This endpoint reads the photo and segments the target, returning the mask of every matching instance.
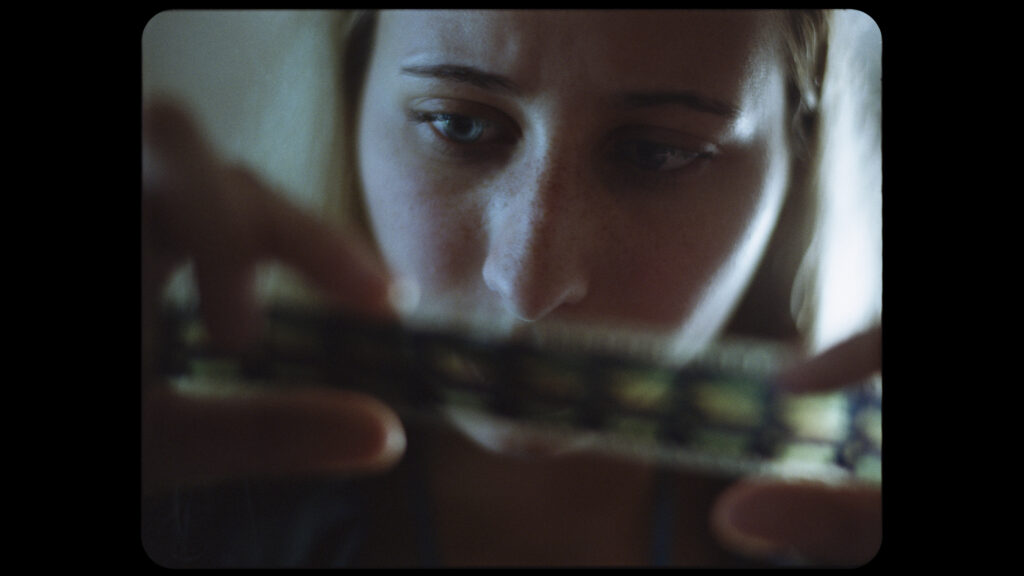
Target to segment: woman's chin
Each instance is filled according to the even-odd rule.
[[[452,408],[445,411],[446,421],[474,445],[491,454],[522,459],[532,459],[539,460],[556,458],[598,450],[600,444],[596,435],[576,432],[564,433],[526,426],[493,416],[481,414],[470,410]]]

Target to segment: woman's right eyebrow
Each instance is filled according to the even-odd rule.
[[[517,95],[521,93],[520,88],[510,78],[487,72],[471,66],[451,64],[429,65],[405,66],[401,68],[402,74],[419,77],[438,79],[470,84],[486,90],[497,91]]]

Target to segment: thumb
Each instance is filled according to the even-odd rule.
[[[784,481],[746,480],[731,486],[717,499],[712,512],[712,529],[724,545],[742,554],[767,559],[782,559],[800,562],[845,566],[857,566],[869,562],[880,550],[882,529],[881,493],[877,487],[850,485],[831,485],[806,481]]]

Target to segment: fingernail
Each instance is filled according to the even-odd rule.
[[[371,471],[385,469],[398,460],[405,449],[405,435],[401,424],[389,410],[370,401],[356,400],[347,406],[335,406],[318,414],[311,411],[307,418],[307,427],[303,432],[309,440],[305,443],[310,453],[304,456],[311,462],[322,462],[326,467],[345,472]],[[302,437],[295,437],[293,444],[303,443]]]
[[[713,527],[722,543],[734,551],[744,556],[769,561],[774,564],[785,565],[799,565],[801,562],[795,549],[777,538],[775,526],[769,517],[772,513],[750,501],[746,494],[734,492],[723,497],[714,509],[712,519]]]
[[[406,438],[404,429],[398,416],[390,409],[374,400],[367,400],[362,403],[365,418],[369,418],[369,428],[373,430],[376,441],[369,444],[369,457],[363,462],[366,469],[386,468],[392,465],[404,454],[406,447]]]

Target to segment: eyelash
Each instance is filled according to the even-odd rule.
[[[477,160],[493,157],[496,146],[511,146],[518,138],[518,134],[508,128],[503,128],[496,122],[477,116],[447,112],[414,111],[409,111],[409,117],[415,124],[427,126],[443,147],[442,151],[448,156],[468,160]],[[699,150],[665,143],[656,140],[623,135],[617,136],[609,154],[614,162],[624,166],[645,179],[644,185],[656,184],[658,179],[673,181],[677,178],[691,172],[714,158],[718,154],[715,150],[706,146]],[[465,122],[473,123],[471,137],[462,138],[452,135],[451,124]],[[664,170],[662,166],[675,160],[677,167]]]
[[[650,140],[638,139],[625,139],[617,142],[614,147],[614,155],[621,160],[631,164],[637,169],[644,172],[659,173],[675,172],[685,170],[695,164],[712,158],[714,154],[708,150],[696,151],[681,147]],[[674,168],[662,169],[664,164],[673,162],[677,163]]]
[[[518,134],[512,128],[501,123],[474,115],[445,112],[414,111],[409,112],[410,119],[414,124],[427,127],[432,144],[438,146],[439,151],[446,157],[455,160],[478,161],[499,157],[503,150],[509,150],[518,138]],[[472,123],[472,138],[460,138],[454,135],[450,129],[453,123]]]
[[[491,127],[491,123],[481,119],[463,115],[444,113],[417,113],[417,119],[421,122],[430,124],[431,128],[442,137],[450,141],[461,144],[471,144],[475,143],[485,130]],[[437,126],[439,122],[443,122],[449,126],[453,123],[460,122],[467,122],[471,123],[474,130],[474,134],[472,138],[467,138],[464,140],[447,133],[445,129]]]

